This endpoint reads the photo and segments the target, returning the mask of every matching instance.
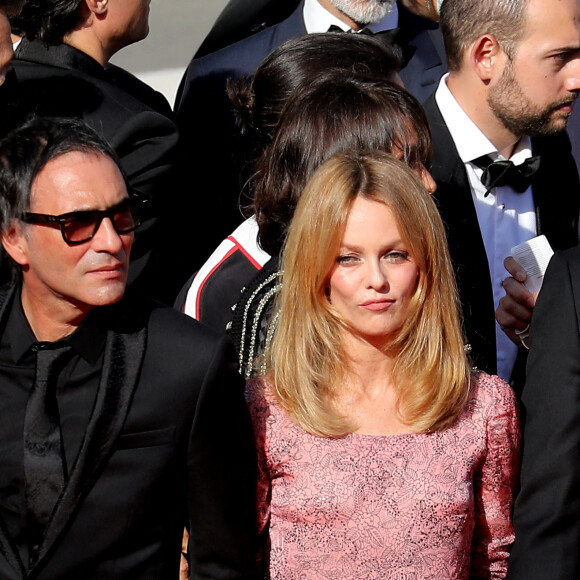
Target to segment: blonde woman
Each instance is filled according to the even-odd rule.
[[[258,444],[260,472],[258,499],[261,529],[268,540],[263,560],[270,578],[434,579],[501,578],[506,574],[508,549],[514,538],[510,516],[518,462],[520,433],[514,394],[500,378],[471,371],[464,349],[456,292],[443,226],[433,201],[412,169],[387,154],[346,152],[334,156],[314,173],[298,202],[283,254],[283,283],[278,303],[278,323],[261,378],[247,382],[247,394]]]

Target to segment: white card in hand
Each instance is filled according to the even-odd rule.
[[[541,287],[546,269],[551,258],[554,253],[548,241],[544,235],[540,235],[514,247],[511,250],[511,255],[525,270],[527,274],[527,279],[525,285],[528,290],[533,293],[539,291]]]

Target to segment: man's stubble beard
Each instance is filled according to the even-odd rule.
[[[551,135],[565,130],[570,114],[557,114],[560,107],[573,103],[577,95],[570,95],[541,109],[532,102],[522,89],[514,75],[512,65],[508,62],[497,85],[490,90],[487,101],[489,107],[494,114],[511,133],[518,137],[525,135],[535,137]]]

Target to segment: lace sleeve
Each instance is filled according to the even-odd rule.
[[[475,505],[470,578],[500,579],[506,576],[509,553],[509,549],[514,540],[512,520],[512,511],[515,488],[517,481],[521,440],[521,429],[515,395],[509,386],[500,378],[480,375],[477,380],[486,392],[483,412],[486,427],[487,451],[475,477],[474,486]]]
[[[264,386],[261,380],[249,380],[246,385],[246,399],[248,404],[253,425],[256,444],[258,461],[257,502],[258,533],[260,538],[259,561],[263,561],[268,552],[268,531],[270,516],[270,510],[271,480],[267,457],[266,440],[267,419],[270,414],[270,409],[264,394]]]

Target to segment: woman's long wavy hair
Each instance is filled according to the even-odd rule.
[[[416,290],[409,304],[406,320],[387,346],[394,359],[393,380],[398,396],[398,411],[401,418],[415,432],[437,431],[446,428],[461,412],[467,399],[470,377],[470,367],[465,353],[457,292],[443,224],[434,202],[412,170],[402,162],[385,153],[377,151],[364,153],[351,151],[336,154],[314,173],[299,200],[283,253],[283,283],[277,306],[279,317],[277,329],[266,362],[268,380],[282,406],[299,426],[313,434],[328,437],[339,437],[357,429],[336,410],[335,402],[348,371],[348,354],[344,349],[343,337],[349,326],[328,300],[327,292],[330,275],[338,255],[350,208],[357,196],[387,205],[393,213],[410,256],[417,265],[419,272]]]

